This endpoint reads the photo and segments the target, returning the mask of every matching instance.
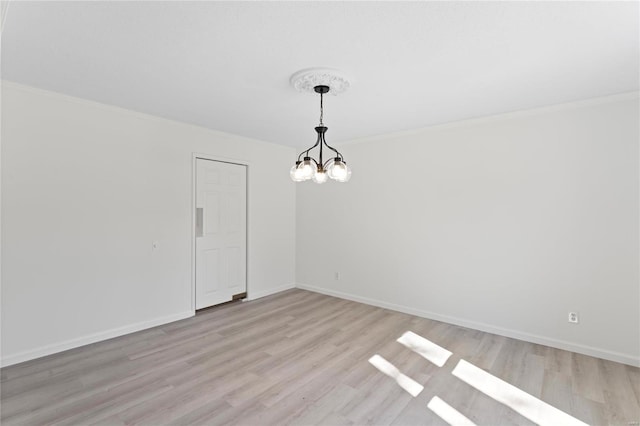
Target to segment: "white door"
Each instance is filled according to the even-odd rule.
[[[235,164],[196,158],[196,310],[231,300],[246,296],[246,166]]]

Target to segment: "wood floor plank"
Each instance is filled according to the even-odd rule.
[[[544,375],[541,399],[542,399],[555,407],[566,412],[570,412],[572,408],[572,384],[571,377],[563,374],[559,374],[555,371],[551,370],[545,370]]]
[[[412,399],[398,416],[392,421],[391,425],[397,426],[416,425],[448,426],[449,424],[435,413],[427,408],[427,404],[421,399]]]
[[[0,422],[4,425],[167,425],[355,425],[366,424],[387,425],[448,424],[439,414],[429,407],[429,402],[436,397],[478,425],[527,425],[533,422],[489,393],[484,393],[452,373],[463,360],[588,424],[629,424],[640,420],[640,369],[603,360],[301,290],[295,289],[253,301],[228,304],[199,312],[195,317],[1,369],[0,398]],[[437,365],[416,348],[396,341],[408,331],[452,353],[443,365]],[[400,386],[399,373],[423,386],[422,392],[412,395]],[[379,354],[396,368],[382,373],[368,361]]]
[[[617,424],[633,418],[640,420],[640,406],[638,405],[630,378],[624,365],[598,360],[599,372],[603,382],[603,390],[608,419],[611,424]]]
[[[640,369],[629,366],[625,366],[627,373],[629,376],[630,382],[633,389],[637,404],[640,405]]]
[[[313,424],[323,424],[322,421],[330,416],[335,415],[355,396],[356,392],[353,388],[341,383],[332,387],[331,391],[327,393],[312,404],[310,408],[300,417],[292,421],[291,424],[301,426]],[[352,423],[343,416],[339,416],[340,418]]]
[[[562,374],[570,377],[572,374],[572,354],[571,352],[549,347],[547,347],[547,351],[545,355],[545,369],[551,371]]]
[[[572,370],[573,392],[582,397],[600,403],[605,403],[603,386],[604,382],[601,376],[601,370],[597,359],[585,355],[574,353],[572,356]]]
[[[573,393],[572,398],[572,408],[569,413],[590,425],[609,425],[607,418],[606,408],[604,403],[596,402]]]

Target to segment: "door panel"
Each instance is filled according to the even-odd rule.
[[[204,287],[203,292],[204,296],[209,296],[218,291],[220,287],[220,249],[210,249],[204,251],[203,260],[203,265],[204,271],[202,283]]]
[[[220,207],[219,196],[221,195],[216,192],[207,192],[204,194],[205,198],[205,203],[203,213],[205,214],[204,219],[204,231],[205,235],[211,236],[216,234],[219,232],[220,216]]]
[[[237,288],[241,286],[241,276],[239,272],[241,270],[240,259],[240,247],[229,247],[227,250],[227,256],[229,269],[228,284],[228,288]],[[235,291],[234,294],[241,292],[239,291]]]
[[[196,209],[202,209],[202,235],[196,237],[196,310],[232,300],[233,295],[246,291],[246,166],[209,160],[196,159]]]
[[[241,223],[241,209],[242,203],[238,194],[229,194],[225,204],[225,222],[226,228],[228,232],[240,232]]]

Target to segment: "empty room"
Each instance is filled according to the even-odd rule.
[[[640,1],[426,1],[422,2],[316,1],[10,1],[1,1],[1,268],[0,423],[6,425],[640,425]]]

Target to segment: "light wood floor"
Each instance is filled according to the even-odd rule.
[[[628,366],[300,290],[292,290],[255,301],[225,305],[199,313],[197,317],[1,369],[1,424],[150,424],[235,424],[258,425],[305,424],[339,425],[350,424],[438,425],[447,423],[427,406],[435,396],[478,425],[533,424],[530,420],[451,374],[462,359],[586,423],[626,425],[640,421],[640,369]],[[395,340],[409,330],[453,353],[441,368]],[[389,361],[402,373],[425,387],[415,398],[367,361],[376,354]],[[551,417],[549,424],[560,424]]]

